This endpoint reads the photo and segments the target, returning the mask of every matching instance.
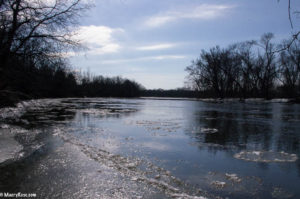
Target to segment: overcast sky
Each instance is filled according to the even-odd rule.
[[[208,49],[216,45],[223,47],[236,42],[254,39],[258,40],[263,33],[270,32],[274,33],[277,41],[287,38],[292,31],[288,20],[287,0],[235,0],[96,0],[95,5],[80,22],[79,37],[89,49],[72,57],[70,62],[76,69],[87,70],[96,75],[111,76],[120,76],[135,80],[143,85],[148,89],[158,88],[169,89],[183,87],[186,74],[184,70],[186,66],[190,65],[191,61],[199,56],[201,49]],[[292,8],[300,11],[300,0],[292,0]],[[294,18],[294,28],[299,29],[299,18]]]

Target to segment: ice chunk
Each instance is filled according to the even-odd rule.
[[[5,129],[9,129],[11,127],[7,124],[2,124],[1,123],[0,128]]]
[[[207,199],[207,198],[200,196],[194,196],[188,195],[184,193],[175,193],[170,195],[172,196],[172,197],[180,199]]]
[[[210,184],[213,185],[218,188],[224,188],[226,186],[226,182],[218,181],[214,181]]]
[[[237,174],[230,174],[226,173],[225,175],[227,179],[228,179],[235,182],[241,182],[241,178],[238,177]]]
[[[291,154],[283,152],[264,151],[241,151],[241,152],[234,155],[235,158],[248,161],[263,162],[295,162],[298,158],[299,157],[295,154]]]
[[[129,163],[125,164],[126,167],[130,169],[134,169],[138,166],[137,165],[136,163]]]
[[[219,132],[218,131],[218,129],[212,128],[201,128],[201,132],[207,134],[211,134]]]
[[[136,177],[132,177],[131,180],[134,181],[138,181],[138,178]]]

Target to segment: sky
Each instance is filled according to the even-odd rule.
[[[77,37],[87,47],[85,51],[70,57],[70,63],[76,70],[87,71],[95,75],[111,76],[119,76],[137,81],[148,89],[173,89],[183,87],[187,74],[184,69],[190,65],[192,60],[198,59],[202,49],[207,50],[217,45],[225,47],[233,43],[249,40],[259,40],[262,34],[269,32],[275,33],[275,41],[278,42],[289,37],[293,31],[300,30],[299,16],[295,15],[293,11],[300,10],[300,0],[291,0],[294,29],[291,29],[288,17],[288,7],[287,0],[167,0],[95,0],[94,5],[81,19]]]

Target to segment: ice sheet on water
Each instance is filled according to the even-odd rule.
[[[220,191],[226,194],[230,194],[234,193],[234,195],[251,195],[254,197],[253,198],[257,196],[262,192],[263,188],[263,183],[262,179],[256,176],[246,176],[241,174],[235,173],[226,173],[215,171],[210,171],[204,176],[203,181],[199,180],[198,181],[198,182],[204,190],[207,189],[218,192]],[[197,178],[199,179],[198,175]]]
[[[80,110],[81,113],[86,114],[90,114],[95,115],[104,116],[111,113],[110,112],[108,109],[100,109],[90,108],[88,109],[84,109]]]
[[[60,99],[42,99],[38,100],[33,100],[23,101],[17,104],[16,107],[11,107],[1,108],[0,111],[0,121],[7,119],[13,118],[14,119],[21,117],[26,111],[31,110],[36,110],[44,108],[51,104],[53,105],[54,104],[60,103]]]
[[[284,103],[289,102],[289,99],[279,98],[275,99],[270,100],[275,103],[275,102],[278,103]]]
[[[234,155],[235,158],[247,161],[262,162],[295,162],[298,158],[299,157],[295,154],[291,154],[281,151],[283,152],[264,151],[242,151]]]
[[[40,130],[28,130],[17,126],[11,125],[5,123],[1,123],[3,124],[0,124],[0,164],[8,160],[18,160],[22,158],[24,158],[31,154],[35,151],[40,149],[43,145],[36,139],[37,137],[41,132]]]
[[[145,127],[148,131],[156,132],[165,132],[169,133],[178,131],[181,127],[180,123],[175,121],[179,119],[174,119],[172,120],[144,120],[128,121],[124,122],[129,125],[134,125],[141,126]],[[164,135],[166,134],[161,134]],[[157,135],[156,133],[155,135]]]
[[[23,148],[14,138],[15,134],[10,132],[11,131],[7,128],[0,128],[0,164],[6,161],[7,160],[15,158],[22,154],[20,154],[20,152]]]
[[[247,98],[249,99],[244,99],[245,102],[266,103],[270,102],[275,103],[285,103],[289,102],[289,99],[287,99],[279,98],[270,100],[266,100],[262,98]],[[206,99],[201,99],[201,101],[208,102],[220,103],[225,102],[238,102],[242,100],[238,98],[234,98],[218,99],[212,98],[208,98]]]
[[[87,108],[79,110],[76,111],[83,113],[85,115],[93,115],[97,117],[109,117],[118,116],[120,115],[133,113],[137,111],[137,109],[129,108],[124,108],[120,107],[116,108],[112,107],[104,107],[106,108],[100,107],[102,108]]]
[[[92,159],[118,171],[124,176],[129,176],[130,181],[146,183],[148,185],[159,189],[164,192],[168,195],[174,198],[201,199],[205,199],[204,197],[191,195],[185,192],[179,184],[183,185],[184,183],[177,179],[176,177],[172,176],[171,172],[167,171],[162,168],[156,166],[151,163],[139,158],[133,158],[125,157],[121,155],[114,154],[110,152],[100,148],[97,146],[92,146],[88,143],[83,142],[75,136],[67,132],[66,129],[62,129],[56,128],[54,131],[55,135],[59,136],[64,142],[77,146],[85,155]],[[140,168],[146,166],[147,173]]]

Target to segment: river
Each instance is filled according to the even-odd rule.
[[[249,102],[245,103],[233,102],[214,103],[194,100],[146,99],[87,98],[79,99],[65,98],[67,99],[42,99],[22,103],[16,108],[0,109],[0,193],[34,193],[39,198],[189,198],[193,199],[218,198],[244,199],[251,198],[300,198],[300,160],[300,105],[287,103]]]

